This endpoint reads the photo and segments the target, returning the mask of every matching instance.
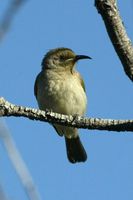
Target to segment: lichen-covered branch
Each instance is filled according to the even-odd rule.
[[[87,118],[80,116],[69,116],[57,113],[55,113],[51,111],[44,111],[32,108],[25,107],[21,106],[13,105],[15,104],[10,103],[3,98],[0,98],[0,117],[5,116],[9,117],[10,116],[20,117],[24,117],[28,118],[32,120],[37,120],[53,123],[61,124],[61,125],[74,127],[88,129],[106,130],[111,131],[119,131],[117,132],[124,131],[133,131],[133,120],[117,120],[111,119],[91,118]]]
[[[133,81],[133,47],[131,42],[127,34],[123,23],[120,16],[119,11],[117,7],[116,0],[95,0],[95,5],[98,11],[101,15],[104,21],[108,34],[117,53],[119,57],[124,68],[124,70],[130,79]]]

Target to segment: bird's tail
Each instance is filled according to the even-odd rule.
[[[72,163],[81,162],[85,162],[87,159],[87,155],[85,150],[80,140],[79,136],[75,137],[77,138],[72,138],[70,139],[65,137],[66,147],[67,152],[67,156],[70,162]]]

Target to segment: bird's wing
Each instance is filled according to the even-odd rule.
[[[63,136],[63,134],[59,132],[57,127],[54,125],[52,125],[56,131],[59,136]]]
[[[37,98],[37,90],[38,82],[40,75],[40,73],[39,73],[36,78],[34,86],[34,94]]]
[[[83,80],[81,76],[78,72],[76,72],[78,76],[79,80],[84,91],[85,91],[85,85]]]
[[[82,87],[84,90],[85,92],[85,84],[81,76],[80,79],[80,80]]]

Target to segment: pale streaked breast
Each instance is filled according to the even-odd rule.
[[[63,75],[57,73],[52,71],[48,74],[43,74],[41,79],[39,80],[38,85],[37,97],[39,106],[41,110],[42,109],[45,110],[46,108],[52,110],[52,111],[64,114],[68,114],[75,115],[73,114],[83,115],[86,109],[87,100],[86,95],[80,83],[79,79],[72,75],[67,75],[63,73]]]

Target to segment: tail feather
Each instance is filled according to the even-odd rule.
[[[72,163],[81,162],[85,162],[87,159],[87,155],[85,150],[80,140],[79,136],[75,138],[71,138],[71,139],[65,137],[66,147],[68,160]]]

